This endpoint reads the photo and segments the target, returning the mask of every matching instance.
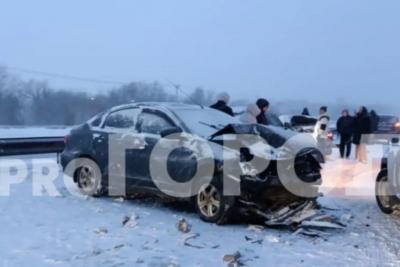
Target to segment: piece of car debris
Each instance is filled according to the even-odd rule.
[[[326,238],[330,236],[331,235],[325,232],[321,231],[320,231],[313,229],[298,228],[292,235],[294,236],[301,235],[302,235],[314,238]]]
[[[250,231],[257,232],[257,233],[261,233],[265,228],[264,226],[260,225],[249,225],[247,229]]]
[[[188,242],[191,241],[196,240],[199,236],[200,238],[200,234],[196,233],[194,234],[187,234],[185,238],[184,239],[183,244],[188,247],[199,249],[209,248],[212,249],[216,249],[220,247],[220,245],[216,244],[212,244],[202,243],[202,245],[195,244],[192,242]]]
[[[125,199],[122,197],[117,197],[119,198],[114,198],[113,201],[119,203],[123,203]]]
[[[240,262],[241,255],[240,252],[236,252],[233,254],[228,254],[223,257],[223,261],[226,265],[230,267],[236,266],[240,266],[244,265]]]
[[[332,222],[322,221],[317,221],[311,220],[313,221],[303,221],[301,224],[302,227],[311,227],[320,228],[337,229],[344,229],[344,227],[343,226]]]
[[[104,235],[108,233],[108,230],[106,228],[100,227],[101,228],[96,228],[94,231],[95,233],[100,235]]]
[[[351,219],[353,218],[352,214],[343,214],[340,218],[340,222],[344,225],[348,224]]]
[[[176,224],[177,229],[181,232],[184,233],[189,233],[191,229],[191,226],[186,220],[182,218],[183,219],[178,220],[178,222]]]
[[[124,216],[122,221],[122,225],[127,227],[132,228],[136,227],[138,223],[137,221],[139,218],[139,216],[135,214],[130,215],[132,216]]]
[[[314,202],[310,201],[306,201],[300,204],[294,203],[296,204],[291,205],[291,207],[287,206],[280,209],[278,211],[272,212],[268,214],[260,214],[263,216],[267,219],[265,223],[270,226],[283,225],[284,225],[288,226],[293,224],[292,218],[296,218],[294,217],[302,212],[313,209],[314,205],[315,205]]]

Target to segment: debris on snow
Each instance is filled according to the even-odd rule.
[[[189,236],[184,239],[184,245],[190,247],[199,249],[203,249],[204,247],[202,246],[194,245],[190,243],[189,244],[189,240],[195,239],[199,237],[201,235],[197,233],[195,234],[193,234]]]
[[[108,233],[108,230],[105,228],[101,227],[94,230],[95,233],[100,235],[104,235]]]
[[[136,214],[134,213],[130,216],[124,216],[122,221],[122,225],[127,227],[132,228],[136,227],[138,225],[138,221],[137,221],[139,218],[140,217]]]
[[[176,224],[177,229],[181,232],[184,233],[189,233],[191,230],[191,225],[183,218],[179,220]]]
[[[306,236],[314,238],[326,238],[331,235],[325,232],[313,229],[298,228],[292,235],[294,236],[301,235],[299,234]]]
[[[247,229],[250,231],[260,233],[265,229],[265,227],[261,225],[249,225]]]
[[[114,250],[118,250],[126,246],[124,244],[120,244],[113,247]]]
[[[131,218],[128,216],[124,216],[123,220],[122,221],[122,225],[124,226],[129,222]]]
[[[272,235],[267,235],[265,238],[265,240],[269,242],[270,243],[279,243],[280,241],[281,240],[277,237]]]
[[[207,248],[210,249],[216,249],[220,247],[220,245],[212,244],[209,243],[207,244],[203,242],[201,245],[195,244],[193,242],[189,242],[189,241],[197,239],[199,236],[200,238],[200,234],[196,233],[194,234],[188,235],[185,237],[183,242],[184,246],[185,246],[198,249],[203,249]]]
[[[233,254],[228,254],[223,257],[223,263],[230,267],[239,266],[243,266],[243,265],[240,261],[240,259],[242,256],[240,252],[236,252]]]
[[[348,214],[344,214],[340,217],[340,221],[343,225],[347,225],[353,217],[352,214],[346,213]]]
[[[114,198],[113,201],[118,203],[122,203],[126,200],[122,197],[117,197],[119,198]]]
[[[296,232],[300,228],[305,228],[308,230],[309,228],[324,229],[343,229],[351,218],[351,214],[339,219],[332,215],[326,213],[323,207],[321,207],[313,201],[306,201],[302,203],[294,203],[272,212],[265,212],[256,210],[257,214],[258,214],[266,219],[265,224],[268,226],[285,226],[294,229],[296,234],[300,233],[304,233],[311,236],[317,235],[321,236],[320,233],[305,231]]]
[[[144,262],[144,260],[140,258],[139,257],[136,261],[136,264],[143,264]]]
[[[318,221],[315,220],[311,221],[303,221],[300,226],[307,227],[323,228],[338,229],[344,229],[344,227],[338,224],[330,222],[324,221]]]

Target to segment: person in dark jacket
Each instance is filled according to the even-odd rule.
[[[376,114],[375,110],[371,110],[370,112],[371,128],[371,133],[373,133],[377,131],[378,129],[379,117],[377,113]]]
[[[266,113],[269,107],[269,103],[268,100],[264,99],[265,98],[261,98],[257,100],[256,104],[260,110],[261,111],[260,113],[257,117],[257,123],[265,125],[268,125],[268,121],[266,117]]]
[[[345,158],[343,157],[349,158],[351,153],[352,139],[352,138],[354,131],[354,120],[352,116],[350,116],[348,110],[343,110],[342,112],[342,116],[338,119],[337,124],[337,130],[340,135],[340,154],[341,158]]]
[[[367,162],[367,154],[366,147],[367,139],[367,135],[371,133],[371,122],[370,117],[368,111],[366,107],[362,106],[363,107],[360,107],[356,115],[354,122],[354,129],[353,142],[356,146],[356,159],[361,162]]]
[[[309,111],[307,107],[305,107],[302,112],[301,115],[307,116],[311,116],[310,115]]]
[[[228,94],[226,93],[222,93],[217,96],[217,102],[209,107],[218,110],[227,114],[231,116],[234,116],[232,108],[228,106],[230,98]]]

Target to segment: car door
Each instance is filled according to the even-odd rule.
[[[133,138],[137,135],[136,126],[137,119],[140,112],[140,108],[126,108],[110,112],[106,117],[102,127],[96,134],[93,141],[96,152],[96,154],[107,162],[108,171],[116,167],[121,163],[117,162],[109,162],[109,157],[110,153],[109,149],[111,140],[123,142],[122,138],[125,140],[130,137]],[[136,165],[135,158],[129,157],[129,149],[125,151],[117,151],[117,153],[125,153],[125,159],[126,169],[122,172],[124,173],[128,183],[140,183],[136,180],[140,178],[132,175],[129,166]],[[111,149],[118,149],[111,145]]]
[[[156,109],[144,108],[138,118],[137,128],[139,132],[144,139],[145,143],[144,149],[138,150],[131,156],[137,157],[139,162],[135,169],[133,172],[138,176],[146,178],[146,185],[150,187],[154,187],[155,186],[151,178],[150,171],[150,157],[154,147],[158,142],[161,138],[161,132],[172,127],[176,127],[176,125],[172,119],[162,111]]]
[[[196,169],[196,161],[191,150],[184,147],[176,147],[176,142],[167,138],[161,138],[161,132],[164,130],[179,126],[174,120],[164,113],[160,111],[151,109],[143,109],[138,119],[138,130],[144,137],[146,145],[145,149],[141,150],[138,155],[140,167],[136,170],[140,176],[144,177],[148,180],[147,185],[150,187],[155,187],[150,171],[150,160],[156,161],[165,156],[157,157],[160,155],[151,154],[156,144],[163,147],[167,151],[171,152],[168,156],[167,164],[167,168],[171,178],[179,182],[185,182],[189,176],[189,180],[194,174]]]

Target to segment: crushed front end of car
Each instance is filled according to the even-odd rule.
[[[296,214],[304,209],[314,205],[316,199],[319,195],[319,187],[322,181],[321,172],[321,165],[324,161],[323,155],[316,147],[314,140],[308,135],[301,134],[275,127],[258,125],[238,125],[227,126],[213,135],[210,140],[220,144],[226,148],[233,144],[240,153],[240,194],[236,202],[237,207],[246,213],[251,212],[262,216],[267,219],[276,218],[272,214],[287,208],[281,215],[288,215],[296,211]],[[254,166],[262,160],[268,164]],[[224,171],[229,173],[230,169],[225,166]],[[249,138],[252,134],[260,138]]]

